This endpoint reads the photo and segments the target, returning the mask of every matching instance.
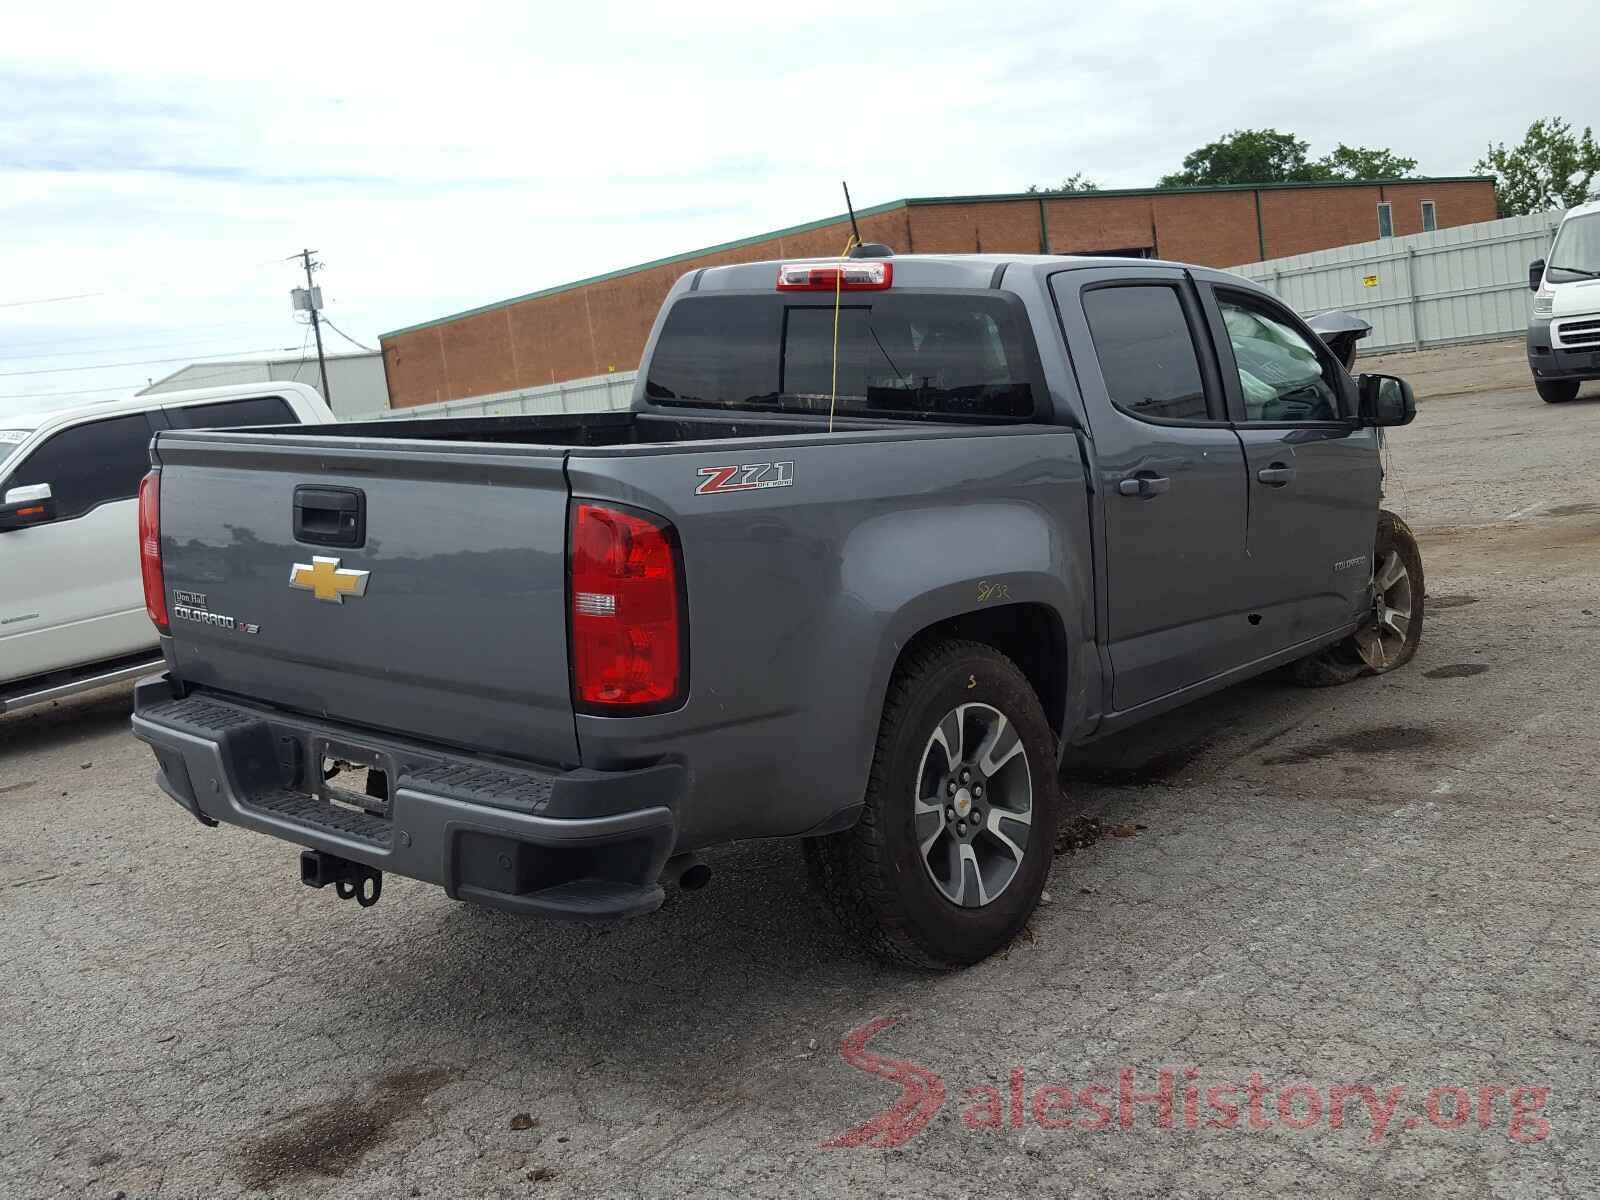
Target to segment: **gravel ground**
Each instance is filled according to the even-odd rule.
[[[752,844],[710,855],[717,877],[653,917],[601,931],[520,921],[448,902],[439,891],[395,878],[370,912],[298,885],[291,848],[235,829],[204,830],[155,790],[149,753],[126,735],[127,689],[0,720],[0,1191],[5,1197],[890,1195],[1582,1197],[1600,1190],[1597,1086],[1600,810],[1593,788],[1600,635],[1600,400],[1549,407],[1521,389],[1428,399],[1416,424],[1392,437],[1390,501],[1418,530],[1429,577],[1429,619],[1419,658],[1402,673],[1333,690],[1301,691],[1274,677],[1250,683],[1096,747],[1066,771],[1079,845],[1059,857],[1047,904],[1011,951],[962,974],[927,978],[876,966],[843,943],[806,890],[796,846]],[[1122,1071],[1136,1096],[1159,1095],[1163,1067],[1175,1073],[1169,1126],[1152,1098],[1119,1112]],[[903,1095],[901,1109],[852,1135]]]

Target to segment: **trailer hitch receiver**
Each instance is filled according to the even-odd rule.
[[[340,899],[353,899],[362,907],[371,907],[377,903],[382,891],[382,872],[375,868],[319,851],[307,849],[301,852],[300,861],[301,882],[316,889],[332,884]]]

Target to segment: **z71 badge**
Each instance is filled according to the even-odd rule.
[[[792,486],[794,462],[780,462],[698,468],[697,474],[704,480],[696,488],[697,496]]]

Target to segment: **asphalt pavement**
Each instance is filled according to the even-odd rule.
[[[715,878],[651,917],[602,930],[531,922],[455,904],[433,888],[393,878],[371,911],[300,886],[292,847],[234,829],[205,830],[155,789],[149,752],[127,734],[126,687],[0,720],[0,1197],[796,1196],[1585,1197],[1600,1191],[1599,801],[1594,790],[1600,653],[1600,396],[1554,407],[1520,388],[1425,398],[1417,422],[1390,437],[1388,500],[1420,536],[1430,593],[1422,650],[1407,670],[1340,688],[1305,691],[1276,676],[1243,685],[1076,755],[1065,775],[1073,818],[1043,906],[1013,949],[966,972],[931,977],[878,966],[845,943],[807,888],[797,845],[751,844],[708,854]]]

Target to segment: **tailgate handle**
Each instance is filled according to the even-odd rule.
[[[293,498],[293,532],[296,540],[308,544],[358,548],[364,544],[366,530],[365,495],[360,489],[301,486],[296,487]]]

